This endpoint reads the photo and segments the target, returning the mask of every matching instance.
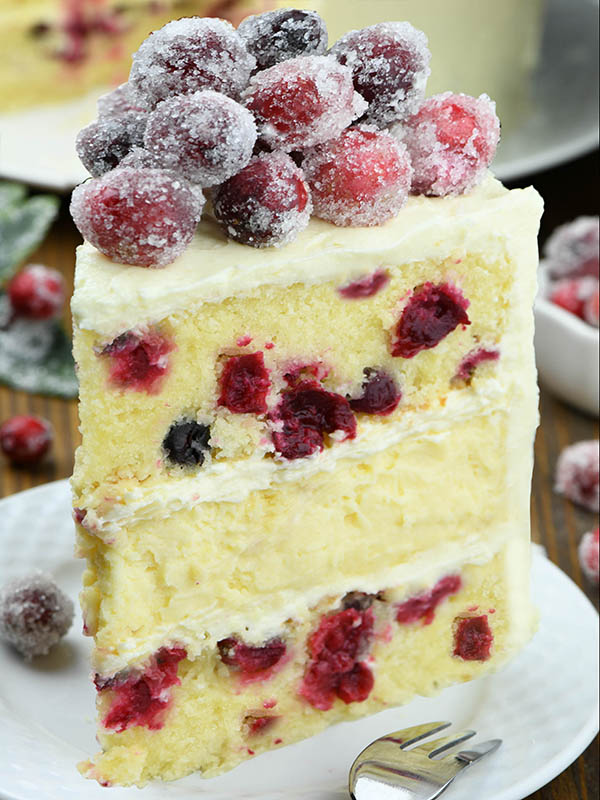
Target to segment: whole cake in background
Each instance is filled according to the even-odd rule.
[[[446,92],[424,99],[430,64],[426,36],[407,22],[383,23],[348,33],[332,44],[319,14],[287,9],[246,20],[236,29],[222,20],[193,18],[172,22],[150,36],[134,55],[129,82],[101,100],[98,119],[79,134],[78,153],[94,177],[73,192],[72,214],[87,242],[78,250],[73,304],[82,438],[72,483],[79,552],[87,561],[82,602],[86,634],[94,637],[93,664],[102,752],[81,770],[103,784],[139,784],[154,778],[174,779],[199,769],[205,777],[222,772],[255,754],[305,738],[340,720],[353,719],[495,670],[526,644],[536,625],[529,584],[529,491],[537,411],[532,314],[541,200],[533,189],[508,191],[487,172],[500,134],[493,101]]]

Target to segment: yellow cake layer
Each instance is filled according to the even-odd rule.
[[[398,586],[379,596],[372,606],[376,618],[375,635],[370,651],[363,656],[376,680],[367,700],[347,704],[336,698],[331,710],[317,710],[297,693],[308,664],[307,637],[316,629],[336,598],[325,598],[300,625],[293,620],[286,626],[285,639],[290,656],[283,667],[267,680],[247,685],[240,683],[232,669],[221,662],[215,647],[179,664],[178,674],[181,684],[170,689],[172,701],[159,731],[136,725],[118,734],[100,727],[99,739],[104,751],[91,763],[80,765],[85,774],[103,782],[140,785],[153,778],[174,779],[199,769],[207,777],[224,771],[255,754],[308,737],[337,722],[354,719],[409,700],[415,695],[433,695],[450,684],[476,678],[498,668],[529,639],[535,624],[526,576],[529,562],[528,543],[515,541],[482,564],[461,563],[462,589],[439,604],[431,625],[420,621],[400,625],[395,619],[394,604],[432,586],[413,582]],[[494,638],[489,660],[469,661],[454,655],[454,631],[460,618],[485,615]],[[248,728],[249,719],[263,715],[278,717],[269,728],[253,733]],[[104,718],[115,697],[109,689],[99,695],[99,715]]]

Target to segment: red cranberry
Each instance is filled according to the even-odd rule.
[[[145,391],[150,394],[159,391],[162,380],[167,373],[169,368],[168,354],[174,349],[174,345],[167,338],[157,331],[151,329],[144,333],[131,331],[122,334],[101,351],[101,356],[106,356],[110,359],[109,376],[109,383],[118,388],[139,391]]]
[[[478,366],[483,363],[497,361],[500,356],[499,351],[494,349],[478,348],[467,354],[461,361],[456,373],[455,378],[470,383],[471,380]]]
[[[341,64],[349,66],[352,71],[355,88],[370,105],[363,119],[382,127],[396,120],[403,119],[417,111],[423,99],[427,80],[430,72],[429,65],[430,55],[425,34],[406,22],[388,22],[376,24],[361,30],[350,31],[333,45],[331,52]]]
[[[144,137],[145,148],[154,155],[159,165],[177,171],[193,183],[206,187],[220,183],[234,175],[250,161],[256,139],[256,127],[251,113],[232,99],[211,89],[187,95],[172,97],[165,100],[150,114]]]
[[[411,184],[412,170],[406,149],[387,132],[358,127],[343,131],[337,138],[332,139],[305,152],[303,167],[312,194],[315,215],[341,226],[370,226],[379,225],[397,215],[407,199]]]
[[[365,277],[338,288],[338,293],[343,297],[347,299],[363,299],[373,296],[383,289],[389,282],[389,276],[387,271],[380,269]]]
[[[455,622],[454,643],[453,655],[468,661],[485,661],[489,659],[493,640],[493,634],[489,626],[487,614],[475,617],[456,618]]]
[[[392,355],[410,359],[423,350],[433,348],[459,325],[465,326],[471,324],[466,311],[470,303],[457,288],[447,283],[436,285],[428,282],[416,289],[408,301],[395,328],[391,349]]]
[[[272,727],[275,722],[280,718],[274,715],[258,716],[250,714],[244,718],[243,725],[249,735],[262,734]]]
[[[57,271],[38,264],[30,264],[24,268],[12,278],[7,287],[7,292],[13,312],[21,316],[32,319],[48,319],[58,316],[61,312],[65,300],[64,281],[61,274]]]
[[[82,235],[111,260],[125,264],[159,267],[170,263],[183,252],[193,237],[203,207],[198,193],[192,191],[185,181],[164,170],[123,167],[113,170],[100,178],[85,182],[74,190],[71,203],[71,214]]]
[[[286,651],[286,645],[281,639],[275,638],[260,646],[254,646],[248,645],[233,636],[217,643],[221,659],[226,665],[236,668],[240,673],[242,678],[250,679],[260,676],[280,662]]]
[[[148,37],[133,56],[130,81],[135,97],[147,107],[154,108],[158,102],[172,96],[189,94],[205,89],[212,89],[234,98],[238,98],[255,66],[255,58],[247,51],[244,41],[231,24],[221,19],[192,17],[171,21]]]
[[[447,93],[427,98],[419,111],[395,131],[407,146],[414,170],[412,193],[437,196],[456,195],[468,191],[480,182],[495,153],[500,133],[499,122],[495,112],[495,104],[485,95],[475,98],[466,95]]]
[[[434,619],[436,608],[443,600],[459,591],[462,585],[462,581],[459,575],[449,575],[440,579],[432,589],[410,598],[396,607],[396,621],[402,624],[408,624],[422,620],[425,625],[430,624]]]
[[[373,677],[368,667],[360,661],[369,646],[373,631],[374,619],[372,610],[359,611],[354,608],[349,608],[327,616],[323,617],[318,628],[308,638],[308,649],[310,660],[301,685],[300,693],[312,706],[321,710],[331,709],[336,696],[347,703],[365,701],[373,686]]]
[[[393,412],[399,404],[402,395],[393,378],[384,371],[371,368],[364,368],[365,380],[362,385],[362,393],[359,397],[348,400],[353,411],[370,414],[387,415]]]
[[[299,56],[320,55],[326,52],[328,36],[324,21],[316,12],[289,8],[274,10],[244,18],[237,30],[244,40],[249,51],[255,57],[258,70],[264,70],[276,64]]]
[[[34,465],[41,461],[48,451],[52,443],[52,430],[50,424],[42,418],[31,416],[20,415],[8,419],[0,427],[0,448],[7,458],[14,464],[24,466]]]
[[[339,431],[345,433],[345,439],[353,439],[356,434],[356,420],[347,400],[339,394],[326,391],[315,381],[303,381],[284,394],[271,418],[279,429],[273,431],[273,442],[276,450],[280,455],[289,460],[305,457],[324,448],[324,435]]]
[[[585,319],[586,309],[587,305],[591,298],[598,295],[598,280],[592,277],[586,276],[587,277],[570,278],[566,278],[559,281],[552,286],[549,295],[550,301],[582,319]]]
[[[550,277],[554,279],[590,276],[600,278],[599,257],[599,218],[582,216],[555,229],[547,241],[544,248],[544,259],[543,263]]]
[[[252,158],[246,167],[219,187],[213,194],[214,213],[227,235],[239,242],[256,247],[277,246],[289,243],[308,225],[312,208],[309,191],[302,172],[286,154],[279,153],[266,153]]]
[[[555,490],[564,495],[573,502],[592,511],[598,512],[600,503],[600,479],[599,475],[600,465],[599,444],[598,440],[590,440],[576,443],[564,449],[561,453],[556,466],[555,485]]]
[[[132,149],[143,144],[144,132],[148,117],[144,112],[129,111],[116,116],[104,117],[91,123],[79,131],[76,140],[76,151],[84,167],[95,177],[99,177],[115,168]]]
[[[220,380],[220,394],[217,405],[224,406],[234,413],[266,413],[267,409],[266,399],[270,388],[270,381],[268,371],[264,364],[263,352],[259,352],[230,357],[225,363]]]
[[[599,545],[600,529],[597,527],[593,532],[591,531],[584,534],[579,544],[578,549],[579,561],[582,569],[587,578],[594,584],[599,584]]]
[[[335,137],[365,110],[366,104],[353,90],[351,71],[327,56],[306,56],[285,61],[255,75],[244,93],[244,102],[256,117],[260,139],[270,147],[287,151],[306,148]]]
[[[0,594],[0,639],[10,644],[29,660],[34,656],[45,655],[67,632],[71,626],[74,612],[72,601],[59,589],[50,576],[38,571],[27,576],[13,580],[5,586]]]

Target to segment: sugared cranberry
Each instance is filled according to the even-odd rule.
[[[0,427],[0,448],[7,458],[14,464],[24,466],[31,466],[41,461],[48,451],[52,443],[52,430],[48,421],[38,417],[23,415],[19,415],[8,419]]]
[[[99,355],[110,358],[109,375],[109,383],[118,388],[153,393],[159,391],[161,383],[169,368],[168,354],[174,349],[173,343],[156,330],[151,329],[143,332],[129,331],[119,336],[103,349]]]
[[[412,170],[406,148],[388,133],[364,127],[354,127],[342,132],[339,136],[306,151],[303,163],[303,169],[311,190],[315,215],[341,226],[371,226],[378,225],[397,215],[407,199],[411,184]]]
[[[459,591],[462,585],[461,577],[457,575],[449,575],[440,579],[431,590],[422,593],[410,598],[396,607],[396,621],[403,625],[423,620],[423,624],[428,625],[433,621],[437,607],[443,600]]]
[[[148,37],[133,56],[130,81],[136,100],[146,107],[153,108],[162,100],[172,96],[189,94],[205,89],[211,89],[237,99],[245,86],[255,65],[255,59],[248,51],[242,38],[231,24],[221,19],[193,17],[171,21]]]
[[[478,348],[467,354],[461,361],[458,367],[455,377],[457,379],[470,383],[475,371],[479,365],[488,362],[493,362],[499,360],[500,354],[498,350],[485,348]]]
[[[389,276],[386,270],[379,269],[371,274],[338,288],[338,293],[343,297],[347,299],[363,299],[373,296],[383,289],[389,282]]]
[[[339,430],[345,434],[344,439],[353,439],[356,434],[356,420],[347,400],[339,394],[326,391],[315,381],[303,381],[284,394],[272,417],[274,423],[273,440],[276,451],[285,458],[290,460],[308,456],[324,447],[324,436]]]
[[[116,167],[127,154],[134,148],[142,145],[148,116],[145,112],[128,111],[115,116],[103,117],[91,123],[79,131],[76,140],[76,151],[84,167],[95,177],[99,177]]]
[[[425,34],[406,22],[388,22],[376,24],[361,30],[350,31],[333,45],[331,52],[339,62],[351,68],[356,89],[369,104],[364,120],[382,127],[394,121],[403,119],[417,111],[425,94],[426,83],[430,72],[429,65],[430,55]]]
[[[185,466],[203,466],[205,455],[210,449],[210,427],[191,420],[180,420],[171,426],[163,441],[162,445],[166,458],[169,463]]]
[[[596,288],[588,298],[585,303],[583,311],[583,319],[589,324],[598,328],[600,321],[600,297],[599,286],[596,284]]]
[[[559,493],[564,495],[570,500],[592,511],[598,512],[600,503],[600,474],[599,440],[580,441],[568,447],[563,450],[557,462],[555,478],[555,490]]]
[[[160,649],[150,660],[141,675],[135,672],[125,679],[106,680],[98,679],[94,682],[98,691],[108,689],[114,692],[114,697],[103,723],[106,728],[121,732],[133,726],[144,726],[155,731],[162,727],[164,714],[171,702],[170,694],[167,690],[181,682],[177,675],[179,662],[186,657],[185,649],[178,647]]]
[[[312,208],[309,190],[302,172],[287,155],[280,153],[265,153],[255,157],[236,175],[221,185],[213,194],[214,213],[227,235],[239,242],[256,247],[279,246],[289,243],[308,225]]]
[[[308,649],[310,660],[300,688],[300,694],[314,707],[321,710],[331,709],[336,695],[346,703],[363,701],[368,697],[374,682],[370,669],[361,661],[369,646],[373,631],[374,619],[372,610],[359,611],[354,608],[348,608],[323,618],[318,628],[308,638]]]
[[[97,101],[98,116],[102,118],[118,116],[127,112],[143,112],[144,110],[136,101],[129,83],[123,83],[111,91],[99,97]]]
[[[65,298],[64,281],[61,274],[56,270],[37,264],[30,264],[25,267],[12,278],[7,287],[7,292],[13,312],[18,315],[31,319],[49,319],[55,317],[61,313]]]
[[[495,112],[495,104],[484,94],[478,98],[447,92],[427,99],[419,111],[400,125],[394,128],[394,132],[407,146],[414,170],[412,193],[436,196],[456,195],[468,191],[480,182],[495,153],[500,133],[499,122]]]
[[[460,325],[465,326],[471,324],[466,311],[470,303],[458,288],[448,283],[437,285],[428,282],[415,290],[408,301],[395,328],[391,348],[391,355],[410,359],[423,350],[432,348]]]
[[[185,181],[164,170],[123,167],[113,170],[100,178],[85,182],[74,189],[71,202],[71,214],[81,234],[110,259],[119,263],[150,267],[159,267],[170,263],[183,252],[193,237],[202,209],[200,194],[192,191]]]
[[[349,403],[353,411],[370,414],[387,415],[393,412],[400,402],[402,395],[394,379],[383,370],[371,368],[364,368],[365,379],[362,385],[362,394],[356,398],[350,398]]]
[[[260,138],[270,147],[287,151],[301,149],[315,145],[337,136],[366,109],[366,104],[358,94],[354,92],[350,70],[327,56],[306,56],[285,61],[255,75],[243,95],[245,104],[255,115]]]
[[[468,661],[484,661],[489,659],[493,642],[493,634],[489,626],[487,614],[475,617],[463,617],[455,619],[454,644],[453,655]]]
[[[587,277],[570,278],[566,278],[559,281],[551,286],[548,298],[551,302],[563,308],[573,314],[583,319],[585,318],[587,304],[593,297],[598,295],[598,280],[592,277],[586,276]]]
[[[598,216],[592,217],[583,216],[556,228],[545,244],[543,264],[551,278],[556,279],[590,276],[600,278],[599,257],[600,220]]]
[[[266,677],[265,673],[278,664],[286,653],[286,644],[280,639],[275,637],[262,646],[248,645],[233,636],[219,641],[217,645],[221,659],[227,666],[234,667],[238,670],[242,679],[251,680]]]
[[[288,8],[269,11],[259,15],[253,15],[244,19],[238,27],[238,31],[244,40],[249,51],[255,57],[258,70],[263,70],[283,61],[300,56],[325,54],[328,38],[325,23],[317,12]]]
[[[590,531],[584,534],[579,544],[578,549],[579,561],[582,569],[587,578],[595,584],[599,584],[599,545],[600,529],[597,527],[594,531]]]
[[[222,182],[239,172],[250,160],[256,139],[256,128],[253,117],[248,110],[232,99],[211,89],[186,95],[173,97],[165,100],[150,114],[144,136],[145,149],[154,154],[161,167],[175,170],[193,183],[203,187],[208,187]]]
[[[234,413],[266,413],[267,409],[266,399],[270,388],[269,372],[264,364],[263,352],[259,352],[230,357],[226,361],[219,381],[220,389],[220,394],[217,405],[224,406]]]
[[[71,626],[74,613],[73,603],[58,587],[49,575],[38,571],[21,578],[14,579],[5,586],[0,594],[0,639],[10,644],[22,654],[26,659],[45,654],[65,635]]]

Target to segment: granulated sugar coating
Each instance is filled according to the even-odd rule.
[[[81,184],[73,192],[70,210],[75,223],[85,239],[113,261],[133,265],[159,267],[172,262],[184,250],[191,240],[202,211],[201,194],[191,190],[186,181],[165,170],[151,169],[136,169],[127,167],[116,169],[102,177]]]
[[[154,108],[158,102],[170,96],[193,93],[203,89],[212,89],[237,99],[245,86],[255,66],[255,58],[247,51],[244,41],[230,23],[220,19],[192,17],[171,21],[146,39],[134,55],[130,75],[130,82],[136,98],[146,107]]]
[[[133,148],[143,144],[143,138],[148,116],[145,112],[128,111],[118,115],[101,117],[80,130],[76,139],[76,151],[82,163],[92,176],[98,177],[115,168],[120,162]]]
[[[262,14],[248,17],[242,21],[238,27],[238,31],[245,41],[249,51],[256,59],[257,69],[263,70],[283,61],[303,55],[320,55],[326,52],[328,39],[327,30],[323,19],[315,12],[289,8],[269,11]]]
[[[598,585],[600,578],[600,549],[599,545],[600,533],[598,526],[594,531],[589,531],[583,535],[578,547],[578,553],[580,565],[587,578],[593,583]]]
[[[406,148],[388,133],[364,126],[360,126],[343,131],[340,136],[306,151],[302,166],[311,189],[315,215],[341,226],[374,226],[384,222],[397,214],[407,200],[411,184],[412,170]]]
[[[156,169],[160,168],[158,163],[157,156],[142,147],[134,147],[119,163],[119,167],[132,167],[137,169],[142,168]]]
[[[423,99],[430,70],[429,65],[430,55],[425,34],[406,22],[388,22],[374,25],[360,30],[350,31],[334,44],[330,52],[340,63],[348,66],[352,71],[355,88],[370,105],[362,120],[381,127],[410,116],[418,110]]]
[[[97,102],[98,116],[103,117],[116,116],[128,111],[141,111],[145,110],[135,101],[130,83],[123,83],[110,92],[105,94],[98,98]]]
[[[217,92],[206,90],[188,95],[170,98],[160,103],[150,115],[144,138],[146,149],[155,156],[160,166],[175,170],[194,183],[207,187],[220,183],[237,173],[250,160],[256,139],[256,126],[251,113],[237,102]]]
[[[592,511],[598,512],[600,503],[599,474],[599,440],[580,441],[564,449],[560,455],[556,467],[555,490],[572,501]]]
[[[545,244],[543,265],[551,278],[592,276],[598,279],[599,275],[599,235],[600,221],[598,216],[592,217],[581,216],[573,221],[556,228]]]
[[[338,135],[355,119],[362,115],[366,109],[366,102],[354,91],[351,72],[328,56],[307,56],[288,60],[256,74],[243,94],[245,105],[255,114],[260,138],[268,146],[286,151],[305,148],[321,143]]]
[[[14,276],[6,287],[7,292],[13,312],[18,315],[29,319],[44,320],[51,319],[61,314],[65,299],[64,280],[60,272],[40,264],[29,264]]]
[[[280,152],[256,155],[243,170],[220,186],[215,192],[213,198],[215,215],[230,238],[255,247],[280,246],[292,241],[308,224],[312,208],[309,190],[302,171],[295,164],[290,157]]]
[[[468,191],[480,182],[486,169],[493,159],[499,139],[500,127],[495,111],[495,104],[486,94],[476,98],[466,95],[448,92],[427,98],[419,112],[400,125],[393,126],[392,133],[406,144],[410,154],[414,170],[412,193],[434,196],[456,195]]]
[[[71,626],[74,612],[73,603],[59,588],[48,574],[38,571],[8,583],[0,594],[0,639],[12,645],[29,661],[33,656],[45,655],[67,632]]]

